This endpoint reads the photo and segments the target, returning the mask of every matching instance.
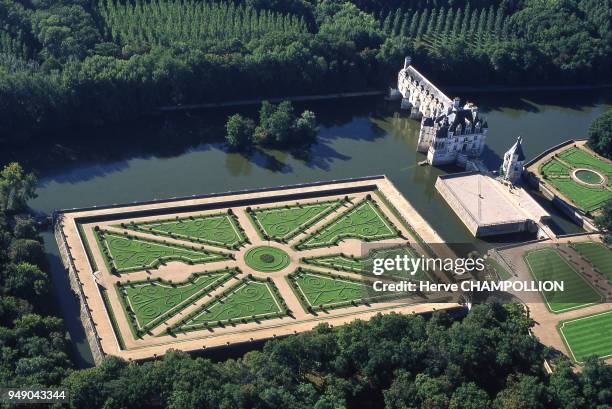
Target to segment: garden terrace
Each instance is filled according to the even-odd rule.
[[[424,243],[443,242],[384,176],[359,179],[166,200],[65,211],[55,216],[58,239],[65,241],[66,260],[74,260],[74,265],[67,263],[73,285],[83,294],[81,301],[92,314],[86,323],[88,339],[93,347],[98,343],[101,354],[113,354],[129,359],[143,359],[161,355],[170,348],[188,351],[291,334],[311,329],[322,322],[339,325],[357,318],[366,319],[378,313],[397,312],[421,312],[456,307],[440,295],[413,295],[401,298],[370,293],[373,276],[357,267],[354,262],[367,269],[374,255],[404,253],[418,257]],[[428,272],[419,272],[414,279],[431,279]],[[383,247],[370,254],[366,244]]]
[[[612,186],[609,181],[612,174],[612,162],[590,150],[586,145],[585,141],[578,141],[574,143],[567,143],[544,154],[532,163],[527,165],[527,172],[537,179],[538,183],[545,187],[539,186],[540,190],[543,190],[547,197],[553,195],[557,196],[574,208],[584,213],[590,214],[597,213],[606,201],[612,198]],[[549,189],[551,194],[546,194]]]

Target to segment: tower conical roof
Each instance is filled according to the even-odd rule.
[[[514,145],[510,148],[509,152],[513,155],[516,154],[517,156],[517,161],[523,161],[525,160],[525,156],[522,147],[522,137],[518,137],[517,140]]]

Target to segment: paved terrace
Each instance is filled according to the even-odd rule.
[[[464,173],[445,175],[439,177],[436,183],[436,188],[462,221],[474,235],[487,235],[482,232],[482,227],[493,226],[500,226],[494,230],[495,234],[503,233],[504,225],[512,230],[512,226],[532,220],[537,223],[543,218],[549,217],[548,213],[527,193],[521,188],[507,186],[489,176],[474,172],[464,172]]]

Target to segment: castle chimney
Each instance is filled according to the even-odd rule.
[[[453,108],[455,109],[459,109],[460,105],[460,99],[459,97],[455,97],[453,100]]]

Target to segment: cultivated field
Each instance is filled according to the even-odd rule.
[[[62,225],[78,268],[77,273],[104,351],[130,358],[139,359],[162,354],[169,348],[192,350],[288,334],[313,328],[323,320],[337,324],[387,311],[414,311],[432,295],[413,294],[403,298],[373,294],[372,282],[377,279],[371,272],[374,257],[389,257],[406,254],[414,258],[424,253],[421,243],[441,241],[385,178],[378,178],[376,182],[350,183],[306,189],[286,188],[255,194],[244,193],[147,205],[131,205],[124,208],[92,209],[74,213]],[[431,281],[429,272],[419,271],[413,276],[395,277]],[[365,245],[379,247],[370,254]]]

